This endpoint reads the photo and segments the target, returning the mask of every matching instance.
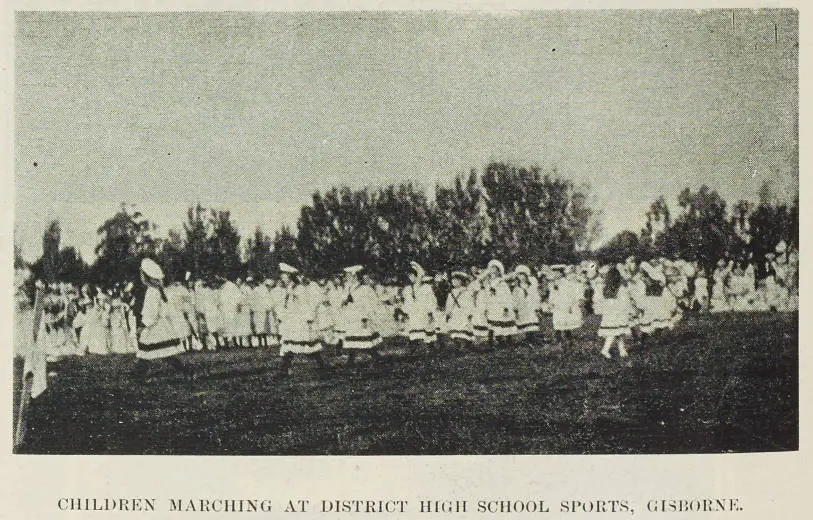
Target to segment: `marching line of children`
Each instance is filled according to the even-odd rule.
[[[660,258],[640,263],[632,256],[622,264],[599,266],[595,263],[544,266],[535,274],[528,266],[519,265],[509,272],[500,260],[491,260],[485,268],[451,272],[443,306],[434,289],[446,280],[444,276],[430,277],[419,263],[410,262],[409,283],[402,287],[375,285],[361,265],[346,267],[336,279],[309,281],[296,267],[281,263],[279,280],[218,280],[190,282],[169,284],[165,292],[185,350],[217,350],[233,348],[279,348],[283,358],[282,371],[287,373],[295,356],[311,357],[321,369],[329,366],[324,355],[325,347],[345,353],[351,367],[360,354],[382,362],[379,350],[385,337],[405,337],[411,354],[447,341],[457,349],[505,348],[522,338],[542,335],[542,315],[551,316],[553,342],[567,349],[574,345],[574,333],[584,327],[587,312],[602,316],[597,335],[605,341],[599,353],[608,358],[616,346],[620,357],[627,357],[630,344],[675,327],[685,309],[704,309],[709,311],[794,310],[798,305],[798,254],[781,243],[768,257],[767,275],[756,281],[754,266],[721,261],[710,277],[696,263]],[[51,320],[43,320],[55,343],[78,345],[75,353],[126,353],[135,351],[135,323],[129,290],[118,289],[111,294],[61,291],[60,299],[67,315],[75,305],[73,324],[75,341],[65,341],[64,330],[52,325],[56,320],[68,321],[51,312]]]

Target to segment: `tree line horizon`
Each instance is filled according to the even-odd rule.
[[[556,173],[504,162],[490,162],[483,170],[455,176],[452,186],[436,185],[432,201],[421,187],[411,182],[376,188],[335,187],[313,193],[309,204],[302,206],[295,228],[284,224],[271,237],[258,226],[244,243],[228,209],[189,207],[181,230],[170,229],[166,237],[156,237],[157,226],[137,210],[128,211],[126,203],[99,227],[95,261],[88,265],[73,246],[60,247],[60,221],[52,221],[43,234],[43,255],[32,263],[24,262],[15,243],[15,267],[28,267],[36,279],[106,286],[137,279],[140,259],[151,256],[163,266],[168,282],[183,280],[188,271],[194,279],[263,279],[276,276],[279,262],[293,263],[313,278],[332,277],[347,265],[362,264],[377,281],[402,283],[413,259],[432,272],[449,271],[487,263],[493,257],[511,266],[521,263],[536,266],[593,259],[602,263],[621,261],[631,254],[646,260],[655,256],[695,260],[710,271],[720,258],[760,260],[782,240],[798,248],[798,195],[792,203],[773,202],[768,184],[761,186],[756,204],[741,199],[729,210],[725,200],[711,187],[686,188],[678,195],[679,212],[672,213],[663,195],[654,200],[646,214],[646,224],[640,231],[622,230],[600,247],[591,248],[601,231],[601,213],[589,205],[589,193]]]

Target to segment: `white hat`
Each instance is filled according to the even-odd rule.
[[[779,254],[784,253],[787,249],[787,244],[784,240],[780,240],[775,249]]]
[[[164,280],[164,274],[160,266],[156,262],[148,258],[142,260],[140,266],[140,270],[148,277],[155,280]]]
[[[410,265],[411,269],[416,273],[418,279],[422,280],[424,276],[425,272],[425,270],[416,262],[411,260]]]
[[[504,275],[505,271],[504,265],[499,260],[493,259],[488,263],[487,268],[490,269],[493,267],[497,267],[499,271],[501,276]]]
[[[514,271],[515,274],[524,274],[528,277],[530,278],[532,276],[531,271],[529,267],[525,265],[517,265]]]
[[[455,271],[451,273],[451,278],[454,279],[454,278],[458,278],[467,282],[471,280],[471,276],[466,273],[462,271]]]
[[[361,265],[352,265],[354,266],[349,266],[344,268],[343,271],[348,274],[355,274],[363,270],[363,266]]]
[[[294,274],[300,272],[296,268],[286,263],[282,262],[279,263],[279,268],[282,273]]]

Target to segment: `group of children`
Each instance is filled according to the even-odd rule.
[[[49,287],[42,283],[38,283],[38,297],[42,300],[36,304],[40,309],[40,316],[37,333],[38,341],[43,342],[49,359],[53,360],[70,355],[99,354],[126,354],[135,353],[137,347],[136,318],[133,308],[134,298],[129,288],[119,286],[107,291],[87,286],[79,290],[66,283],[58,283]]]
[[[583,327],[587,313],[601,315],[598,334],[604,341],[600,354],[610,358],[615,347],[620,357],[627,357],[630,338],[640,339],[675,326],[686,310],[729,311],[767,310],[790,311],[798,307],[798,255],[781,244],[766,258],[765,275],[757,282],[755,265],[721,261],[709,277],[696,263],[659,258],[639,263],[633,256],[620,264],[599,266],[595,263],[543,266],[535,272],[525,264],[508,271],[500,260],[493,260],[485,267],[431,276],[416,262],[410,263],[409,283],[403,287],[375,284],[361,265],[345,268],[336,280],[307,280],[296,267],[282,263],[278,280],[260,280],[171,283],[165,290],[172,321],[186,350],[216,350],[239,347],[278,347],[283,360],[282,371],[286,374],[295,355],[311,356],[321,368],[328,366],[322,351],[328,347],[346,352],[351,366],[360,352],[380,361],[378,350],[386,337],[405,337],[412,352],[441,340],[462,349],[502,348],[521,338],[541,335],[544,316],[549,315],[553,342],[565,345],[572,344],[574,332]],[[118,287],[106,293],[84,287],[81,292],[63,285],[49,293],[43,325],[53,355],[131,353],[137,349],[136,323],[131,287]]]

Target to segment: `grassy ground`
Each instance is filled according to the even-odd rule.
[[[67,359],[55,364],[47,393],[33,403],[24,453],[119,454],[445,454],[690,453],[793,450],[798,448],[798,315],[762,314],[688,316],[677,329],[633,351],[628,364],[600,358],[595,318],[580,333],[575,346],[561,349],[537,340],[482,354],[444,351],[411,359],[390,345],[390,362],[380,367],[362,362],[354,371],[342,368],[343,358],[331,358],[335,368],[327,377],[319,377],[309,359],[297,360],[292,377],[280,379],[274,370],[280,363],[276,353],[263,349],[193,354],[183,359],[212,373],[188,386],[162,365],[148,384],[135,384],[127,377],[134,356],[87,357]]]

